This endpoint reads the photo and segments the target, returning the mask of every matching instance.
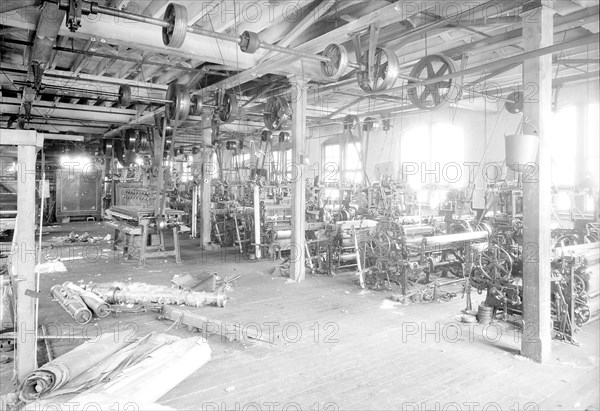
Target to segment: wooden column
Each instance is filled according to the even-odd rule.
[[[208,110],[203,111],[202,124],[202,143],[204,146],[202,149],[202,172],[200,188],[200,197],[199,201],[200,215],[200,231],[199,235],[201,240],[202,247],[211,242],[211,219],[210,212],[212,168],[212,150],[208,148],[212,143],[212,132],[211,128],[212,112]]]
[[[575,154],[576,158],[575,167],[575,184],[579,185],[586,182],[587,169],[586,158],[586,151],[588,150],[586,138],[588,132],[587,127],[589,121],[588,116],[588,104],[577,104],[577,127],[575,131],[575,146],[576,150]],[[575,206],[585,214],[585,196],[579,195],[581,196],[574,196]]]
[[[526,95],[523,114],[525,123],[523,129],[525,134],[539,134],[540,140],[537,165],[533,174],[528,170],[524,173],[523,236],[524,251],[523,256],[523,311],[524,327],[521,348],[523,355],[537,362],[544,362],[551,357],[551,339],[552,325],[550,313],[551,300],[551,269],[550,265],[551,249],[551,234],[550,230],[551,212],[551,177],[550,128],[552,96],[552,55],[548,54],[543,56],[526,60],[523,65],[523,82]],[[548,2],[544,0],[539,7],[523,12],[523,44],[526,52],[553,45],[553,11],[547,6]]]
[[[256,259],[260,259],[262,257],[261,248],[261,225],[260,216],[261,212],[260,207],[260,193],[258,184],[255,184],[253,188],[253,196],[254,232],[255,254]]]
[[[37,319],[35,310],[36,286],[35,266],[36,264],[35,223],[36,207],[35,202],[36,180],[35,176],[37,149],[42,146],[43,139],[38,139],[36,131],[14,130],[2,130],[2,144],[18,144],[17,177],[17,212],[16,229],[13,240],[13,252],[11,256],[11,266],[13,278],[16,289],[16,324],[17,346],[15,360],[16,380],[20,382],[37,367],[36,355],[37,349],[36,335],[37,331]]]
[[[298,282],[303,281],[305,277],[305,193],[306,184],[305,180],[306,176],[304,163],[305,153],[306,125],[307,79],[301,76],[293,76],[292,81],[292,177],[292,207],[291,211],[292,223],[291,256],[290,278]]]

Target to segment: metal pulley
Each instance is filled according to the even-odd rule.
[[[148,132],[144,131],[140,131],[139,134],[139,138],[136,146],[137,148],[136,152],[137,154],[148,153],[152,151],[153,142],[151,136]]]
[[[226,149],[229,150],[233,151],[238,149],[238,142],[236,141],[227,141],[226,144]]]
[[[118,96],[118,102],[119,106],[124,107],[126,107],[130,105],[132,101],[131,94],[131,87],[128,85],[122,85],[119,87]]]
[[[166,115],[169,121],[183,121],[187,119],[189,115],[200,116],[204,105],[199,95],[195,95],[191,96],[185,85],[175,83],[171,83],[168,88],[164,99],[146,98],[132,96],[131,86],[127,85],[121,85],[117,96],[119,105],[123,107],[127,107],[133,103],[161,104],[165,104],[165,109]]]
[[[134,151],[126,149],[124,142],[124,138],[120,140],[114,140],[114,156],[118,161],[121,166],[126,167],[134,163],[136,155]]]
[[[173,3],[169,3],[165,11],[164,20],[169,25],[163,26],[162,33],[163,43],[170,47],[177,48],[181,47],[184,42],[187,32],[187,10],[185,6]]]
[[[248,31],[244,31],[241,35],[239,41],[239,46],[241,51],[246,53],[253,54],[260,48],[260,40],[257,33]]]
[[[111,139],[104,139],[102,145],[102,152],[104,156],[108,157],[112,157],[113,153],[113,140]]]
[[[505,103],[505,107],[508,112],[512,114],[517,114],[522,112],[524,107],[524,93],[521,91],[514,91],[507,96],[507,100]]]
[[[320,63],[322,74],[329,79],[338,80],[349,65],[348,52],[346,48],[342,45],[336,44],[329,44],[321,54],[329,60]]]
[[[190,99],[190,107],[189,114],[193,116],[198,116],[202,115],[203,103],[201,99],[201,96],[197,95],[193,95]]]
[[[344,117],[343,124],[344,130],[355,130],[359,124],[359,120],[358,116],[349,114]]]
[[[357,77],[358,83],[362,90],[368,93],[383,91],[393,86],[399,74],[399,66],[398,59],[394,52],[388,49],[376,47],[373,62],[369,61],[369,53],[367,50],[362,56],[360,62],[360,67],[357,73]]]
[[[190,113],[191,103],[190,95],[185,85],[175,83],[171,83],[167,91],[166,98],[170,103],[165,104],[165,117],[170,121],[185,121]]]
[[[369,132],[375,129],[379,128],[379,123],[377,119],[372,117],[366,117],[363,121],[363,131],[368,132]]]
[[[440,108],[446,105],[451,98],[457,98],[453,95],[454,79],[449,79],[427,84],[422,84],[412,80],[408,80],[408,93],[409,99],[413,105],[423,110],[431,110]],[[428,81],[445,75],[454,73],[456,70],[453,61],[448,57],[441,55],[430,55],[421,59],[413,68],[410,74],[410,77],[424,81]]]
[[[272,137],[272,132],[269,130],[263,130],[261,133],[261,141],[264,142],[270,141]]]
[[[157,217],[156,220],[156,229],[159,231],[164,231],[168,228],[168,224],[166,219],[163,217]]]
[[[291,135],[289,132],[283,131],[279,133],[279,142],[280,144],[284,144],[291,143]]]
[[[278,130],[287,123],[292,114],[292,110],[288,102],[283,97],[277,96],[272,96],[267,99],[263,116],[263,120],[266,128],[270,130]]]
[[[236,95],[232,93],[228,92],[217,92],[216,97],[215,112],[218,118],[221,122],[228,123],[233,122],[237,118],[238,110],[238,103]]]
[[[137,152],[139,148],[140,133],[139,130],[135,129],[129,129],[125,131],[124,140],[123,138],[125,149],[128,150],[132,150]]]
[[[165,153],[168,153],[170,150],[173,139],[172,135],[167,134],[165,141],[164,149]]]

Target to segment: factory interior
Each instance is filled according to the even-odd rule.
[[[600,212],[599,1],[592,0],[3,0],[0,9],[0,398],[1,410],[600,410]]]

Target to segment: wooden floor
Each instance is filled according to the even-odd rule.
[[[293,283],[273,272],[274,262],[246,260],[235,253],[202,253],[196,240],[183,240],[183,264],[177,265],[170,259],[149,260],[145,269],[138,269],[136,263],[118,261],[108,245],[45,248],[49,258],[61,254],[69,272],[45,274],[41,282],[43,296],[40,301],[40,322],[60,326],[65,333],[73,324],[69,316],[47,296],[50,286],[69,280],[105,282],[116,280],[168,284],[173,274],[205,271],[227,276],[242,275],[226,308],[208,307],[194,309],[208,317],[261,329],[266,334],[272,331],[281,335],[279,344],[255,343],[240,344],[223,341],[218,335],[207,338],[214,354],[211,361],[160,399],[158,403],[178,409],[238,410],[297,409],[309,410],[422,409],[453,410],[484,409],[492,410],[579,409],[600,409],[599,322],[590,323],[578,336],[581,348],[554,341],[552,360],[542,366],[518,355],[520,334],[500,322],[487,327],[463,324],[456,320],[465,303],[460,297],[445,303],[402,305],[386,299],[389,293],[359,290],[351,273],[333,278],[308,275],[305,282]],[[174,323],[158,320],[155,313],[124,314],[94,322],[104,332],[121,332],[123,336],[144,335],[149,331],[165,331]],[[74,223],[49,229],[43,243],[60,245],[59,238],[72,230],[98,235],[106,234],[99,223]],[[2,393],[10,389],[10,363],[1,367]],[[56,354],[72,349],[74,343],[58,342],[53,345]],[[94,327],[75,327],[76,332],[95,335]],[[189,337],[188,329],[170,329],[171,333]],[[474,294],[474,307],[484,296]]]

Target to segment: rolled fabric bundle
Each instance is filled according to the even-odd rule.
[[[51,361],[29,374],[23,381],[19,387],[19,398],[26,402],[37,401],[48,396],[73,379],[86,372],[94,365],[104,360],[125,346],[133,342],[133,340],[126,338],[115,338],[114,333],[108,333],[103,335],[96,340],[90,340],[85,342],[71,351]]]
[[[291,230],[276,230],[275,233],[274,238],[279,240],[290,239],[291,237]]]
[[[164,286],[141,283],[127,283],[116,282],[114,283],[96,284],[90,283],[86,284],[86,290],[90,290],[102,297],[104,300],[112,304],[117,303],[138,304],[149,303],[153,303],[175,305],[183,305],[199,307],[206,305],[215,305],[219,307],[225,307],[227,298],[225,291],[209,292],[197,292]]]
[[[89,309],[91,309],[98,317],[102,318],[108,316],[110,313],[110,305],[95,294],[89,291],[85,290],[77,285],[71,282],[65,282],[62,286],[75,293],[82,299]]]
[[[74,292],[66,288],[62,285],[56,285],[51,288],[51,295],[79,324],[87,324],[92,318],[92,313],[80,296]]]

